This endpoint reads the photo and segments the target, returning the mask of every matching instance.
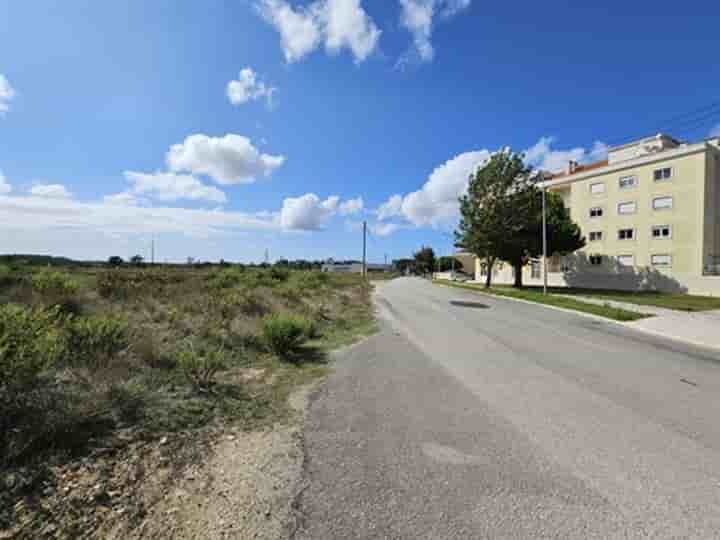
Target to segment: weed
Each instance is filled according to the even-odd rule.
[[[220,348],[205,352],[196,351],[191,341],[186,348],[178,353],[177,362],[178,367],[192,384],[196,388],[200,390],[209,390],[215,383],[215,376],[218,372],[227,368],[228,364],[227,355],[224,349]]]
[[[95,317],[72,317],[68,319],[68,331],[69,353],[73,356],[69,359],[71,365],[87,367],[94,369],[106,367],[117,354],[129,346],[129,332],[127,322],[121,319],[109,316],[97,316]]]
[[[262,335],[265,343],[269,350],[279,357],[285,359],[290,359],[307,340],[312,332],[311,324],[307,319],[300,317],[288,315],[277,314],[266,317],[263,321],[262,326]]]

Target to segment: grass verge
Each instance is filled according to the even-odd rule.
[[[552,295],[545,295],[540,291],[533,289],[494,288],[486,289],[481,285],[451,282],[443,280],[435,280],[434,283],[474,291],[478,293],[524,300],[599,316],[618,321],[625,322],[637,320],[650,317],[651,315],[639,313],[604,305],[591,304],[570,298]]]
[[[713,310],[720,310],[720,297],[715,297],[683,294],[655,292],[605,291],[595,289],[575,288],[551,288],[550,293],[557,294],[579,296],[602,300],[621,302],[643,306],[650,306],[673,310],[689,312],[695,312]],[[528,288],[537,291],[538,287]]]

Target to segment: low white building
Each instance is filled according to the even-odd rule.
[[[321,267],[322,272],[355,273],[362,273],[363,266],[361,262],[343,263],[338,263],[330,261],[324,264]],[[367,272],[390,272],[392,269],[392,265],[367,263]]]

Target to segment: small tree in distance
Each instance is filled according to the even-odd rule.
[[[110,256],[108,260],[108,265],[113,266],[121,266],[124,262],[124,260],[119,256]]]
[[[434,250],[430,247],[422,246],[419,251],[413,254],[413,257],[415,261],[416,269],[420,272],[424,274],[432,272],[435,267],[435,255]]]

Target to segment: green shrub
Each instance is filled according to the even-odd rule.
[[[0,264],[0,287],[10,286],[18,281],[17,275],[9,265]]]
[[[290,270],[280,267],[272,267],[269,271],[270,278],[276,281],[282,282],[287,281],[290,276]]]
[[[329,274],[327,273],[316,271],[305,271],[298,274],[296,279],[299,286],[304,289],[309,289],[313,290],[321,288],[329,282]]]
[[[312,324],[307,319],[300,317],[288,315],[277,314],[266,317],[263,321],[262,326],[262,333],[263,341],[270,351],[280,357],[287,358],[299,349],[309,338],[313,331]]]
[[[109,316],[96,316],[94,317],[75,317],[68,318],[67,328],[68,332],[69,360],[70,365],[94,368],[104,367],[120,352],[129,347],[129,335],[128,324],[124,320]]]
[[[236,268],[229,268],[218,271],[211,275],[208,281],[209,288],[220,289],[228,289],[237,286],[243,279],[243,270]]]
[[[62,360],[67,353],[67,342],[62,326],[63,318],[58,308],[47,310],[40,310],[14,305],[2,305],[0,309],[0,387],[4,386],[10,389],[17,389],[33,383],[40,372]]]
[[[190,342],[187,348],[178,353],[177,362],[178,367],[193,385],[196,389],[205,390],[210,389],[215,383],[215,377],[218,372],[227,368],[228,364],[227,355],[224,349],[220,348],[205,352],[196,351]]]
[[[48,306],[60,306],[62,311],[75,313],[79,312],[79,305],[73,297],[77,292],[79,287],[77,282],[64,273],[56,271],[42,271],[35,274],[30,277],[30,283],[33,293],[39,297],[43,305]]]

